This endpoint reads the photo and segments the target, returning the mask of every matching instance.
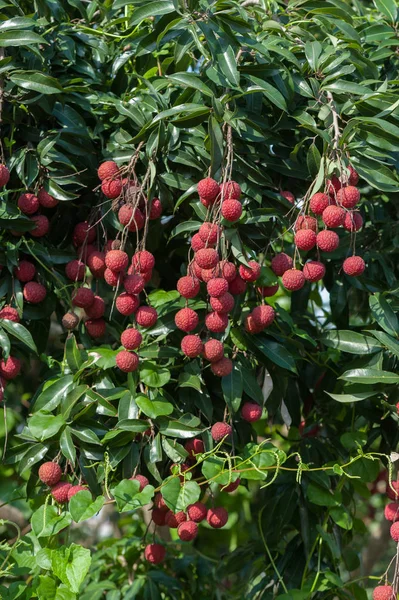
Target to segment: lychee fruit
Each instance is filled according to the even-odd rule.
[[[151,204],[150,212],[149,215],[149,219],[151,220],[155,220],[161,217],[163,208],[162,205],[161,201],[157,198],[153,198]]]
[[[94,242],[96,238],[96,232],[95,228],[90,226],[90,225],[87,221],[83,221],[76,224],[73,233],[73,242],[75,246],[80,246],[85,243],[90,244]]]
[[[271,306],[267,305],[259,305],[252,310],[252,316],[256,324],[257,324],[263,328],[269,327],[273,322],[275,318],[275,311]]]
[[[154,268],[155,264],[155,259],[153,255],[147,250],[143,250],[135,253],[132,259],[132,264],[136,271],[140,273],[144,273],[150,271]]]
[[[130,479],[134,481],[138,481],[140,486],[139,488],[139,492],[141,492],[148,484],[149,486],[149,482],[148,478],[140,474],[138,474],[134,476],[130,478]]]
[[[177,532],[179,538],[183,541],[191,541],[197,537],[198,531],[198,524],[193,521],[187,521],[179,524]]]
[[[104,272],[104,278],[107,284],[115,288],[118,284],[123,282],[123,274],[121,273],[117,273],[108,268],[106,268]]]
[[[128,316],[136,312],[139,307],[139,299],[137,296],[128,294],[127,292],[123,292],[116,298],[115,303],[116,308],[123,316]]]
[[[217,267],[210,269],[201,269],[201,280],[206,283],[207,283],[216,277]]]
[[[137,295],[144,289],[145,283],[144,279],[141,275],[137,274],[132,274],[126,276],[123,281],[124,289],[125,287],[126,292],[130,294]]]
[[[126,350],[121,350],[123,351],[118,352],[116,356],[116,364],[119,369],[125,373],[129,373],[137,370],[139,362],[139,357],[135,352],[131,352]]]
[[[158,564],[164,561],[166,552],[165,547],[159,544],[153,543],[147,545],[144,552],[145,559],[149,562],[153,564]]]
[[[224,332],[228,325],[228,316],[223,313],[211,312],[206,315],[205,320],[205,324],[208,330],[214,333],[220,333]]]
[[[141,345],[142,341],[142,335],[137,329],[133,328],[129,328],[122,332],[121,337],[121,343],[123,347],[127,350],[135,350]]]
[[[182,297],[189,299],[196,297],[200,291],[200,285],[199,281],[195,278],[191,276],[184,276],[179,279],[177,283],[177,290]]]
[[[217,224],[208,222],[204,222],[199,229],[198,234],[202,241],[207,245],[214,245],[217,241],[221,233],[220,228]]]
[[[92,338],[97,339],[103,337],[106,331],[106,322],[102,319],[90,319],[85,322],[85,326],[88,333]]]
[[[205,242],[203,241],[199,235],[199,233],[197,233],[192,236],[191,241],[191,248],[192,248],[194,252],[198,252],[200,250],[205,248],[206,246]],[[208,246],[211,245],[208,242]]]
[[[212,426],[211,431],[211,435],[214,441],[218,442],[227,437],[231,436],[232,432],[232,428],[231,427],[228,423],[224,422],[217,422]]]
[[[221,214],[227,221],[232,222],[237,221],[241,217],[242,213],[242,203],[238,200],[233,199],[229,199],[222,202]]]
[[[345,211],[342,207],[331,205],[324,210],[322,215],[322,219],[326,226],[332,228],[337,228],[343,225],[345,218]]]
[[[245,402],[241,409],[241,415],[244,420],[248,422],[256,422],[261,418],[262,414],[262,407],[255,403]]]
[[[119,169],[117,165],[114,161],[104,161],[99,167],[97,172],[100,180],[103,180],[111,178],[116,175],[119,171]]]
[[[140,231],[144,226],[145,222],[145,218],[143,214],[139,208],[134,208],[130,205],[124,205],[119,209],[118,216],[119,222],[123,225],[127,227],[130,232]]]
[[[187,441],[184,446],[185,450],[189,453],[190,457],[188,458],[196,456],[195,455],[204,453],[205,449],[204,444],[202,440],[198,438],[194,438]],[[194,519],[189,515],[192,520],[197,520],[195,519]]]
[[[229,292],[227,292],[221,296],[217,298],[212,296],[210,299],[210,304],[213,310],[219,313],[228,313],[232,311],[235,303],[234,298]]]
[[[324,277],[326,270],[325,265],[319,261],[309,261],[304,265],[303,269],[303,273],[306,280],[312,282],[316,282],[320,280]]]
[[[5,164],[0,164],[0,187],[4,187],[8,182],[10,178],[10,173],[8,169]]]
[[[158,314],[155,308],[148,306],[140,306],[136,313],[136,321],[141,327],[145,328],[149,328],[154,326],[158,318]]]
[[[201,522],[206,518],[207,514],[207,507],[201,502],[196,502],[188,506],[187,511],[188,516],[191,522],[197,523]]]
[[[167,511],[169,510],[163,498],[161,493],[158,492],[155,496],[153,501],[156,508],[165,512],[169,512]]]
[[[199,320],[197,313],[193,309],[187,308],[182,308],[175,316],[175,323],[178,329],[188,333],[192,331],[197,327]]]
[[[308,251],[312,249],[316,244],[316,233],[312,230],[300,229],[295,235],[295,244],[299,250]]]
[[[0,319],[4,319],[12,321],[18,323],[20,322],[20,318],[17,310],[9,305],[5,305],[0,311]]]
[[[312,196],[310,200],[310,209],[314,214],[318,215],[322,215],[323,211],[329,206],[330,200],[328,195],[320,192],[318,192]]]
[[[254,317],[253,316],[251,312],[246,318],[245,320],[244,327],[247,332],[251,334],[256,334],[262,331],[263,327],[259,322],[255,321]]]
[[[348,186],[340,189],[337,193],[336,199],[339,204],[344,207],[348,209],[352,208],[359,202],[360,198],[360,192],[356,187],[352,186]]]
[[[54,208],[59,203],[58,199],[55,198],[51,195],[43,188],[41,188],[38,193],[37,197],[39,202],[42,207],[47,208]]]
[[[238,200],[241,195],[241,189],[239,184],[232,180],[224,182],[220,186],[220,195],[223,200],[230,199],[234,199]]]
[[[287,290],[293,291],[297,291],[301,289],[304,285],[306,280],[305,279],[303,272],[297,269],[293,268],[285,272],[282,277],[282,282],[284,286]]]
[[[36,225],[29,233],[34,237],[39,238],[44,236],[48,233],[49,227],[49,222],[48,218],[44,215],[36,215],[31,217],[31,221]]]
[[[119,197],[122,191],[123,186],[120,179],[105,179],[101,185],[101,189],[105,196],[110,199],[114,199]]]
[[[395,542],[399,542],[399,522],[395,522],[390,528],[390,533],[391,537]]]
[[[66,264],[65,272],[66,270],[66,275],[70,280],[75,281],[81,281],[84,279],[85,271],[85,264],[80,261],[75,259]]]
[[[41,481],[45,484],[49,486],[53,486],[59,482],[61,478],[62,472],[61,467],[56,463],[51,461],[42,464],[39,468],[38,474]]]
[[[365,268],[365,262],[361,257],[357,256],[352,256],[344,260],[343,269],[346,275],[354,277],[358,277],[364,272]]]
[[[70,330],[71,330],[75,329],[79,322],[79,318],[78,317],[74,312],[70,311],[69,310],[62,318],[62,325],[65,329]]]
[[[211,248],[204,248],[195,253],[195,261],[197,265],[203,269],[210,269],[214,267],[218,264],[219,260],[219,256],[216,250]]]
[[[231,493],[235,491],[239,486],[241,482],[241,481],[240,477],[233,482],[232,481],[229,485],[222,487],[222,491],[224,492]]]
[[[216,362],[211,363],[211,370],[213,374],[219,377],[223,377],[227,376],[232,372],[233,368],[233,364],[230,358],[224,357]]]
[[[276,275],[281,276],[289,269],[291,269],[293,265],[293,261],[291,257],[285,253],[279,253],[272,259],[271,264],[271,269]]]
[[[339,244],[339,237],[337,233],[333,231],[327,230],[323,230],[317,234],[317,241],[316,239],[317,246],[321,251],[328,252],[332,252],[338,248]]]
[[[151,513],[152,519],[155,524],[159,526],[164,526],[165,524],[165,520],[166,514],[164,510],[153,508]]]
[[[237,272],[236,268],[234,264],[226,260],[222,260],[221,262],[220,260],[218,267],[217,267],[220,272],[220,276],[227,280],[230,284],[235,278],[237,274]]]
[[[51,488],[51,494],[54,499],[60,504],[66,503],[68,500],[68,491],[72,486],[69,482],[60,481]]]
[[[106,267],[105,260],[105,253],[95,250],[89,254],[87,258],[87,264],[93,276],[98,279],[103,278]]]
[[[395,596],[394,591],[392,587],[388,585],[384,585],[382,586],[378,586],[374,589],[373,594],[373,600],[394,600]]]
[[[286,200],[292,204],[296,203],[295,202],[295,197],[293,193],[289,191],[280,191],[280,195],[284,197]]]
[[[7,380],[11,380],[15,378],[19,375],[21,367],[21,363],[19,359],[15,357],[9,356],[7,360],[1,360],[0,365],[0,374],[3,378]]]
[[[34,264],[30,262],[25,260],[21,260],[18,265],[19,266],[14,268],[14,274],[17,279],[21,282],[25,283],[30,281],[34,279],[36,272],[36,268]]]
[[[170,528],[177,528],[179,524],[184,523],[187,519],[186,515],[183,511],[177,512],[175,515],[170,509],[166,514],[165,521],[166,525]]]
[[[259,292],[262,296],[263,298],[270,297],[274,296],[277,292],[279,288],[279,284],[274,284],[276,285],[259,287],[257,288]]]
[[[387,486],[386,493],[388,497],[392,500],[398,500],[399,496],[399,480],[395,481],[392,481],[390,487],[388,484]],[[396,495],[395,493],[392,489],[391,487],[392,486],[395,491],[396,489]]]
[[[384,515],[387,520],[394,522],[398,520],[399,520],[399,503],[389,503],[389,504],[385,506]]]
[[[88,491],[88,487],[86,486],[78,485],[74,485],[76,486],[72,486],[68,489],[67,496],[68,501],[70,501],[72,497],[76,495],[78,492],[83,491]]]
[[[315,232],[316,232],[317,228],[317,221],[314,217],[299,215],[295,223],[295,231],[304,230],[311,230]]]
[[[227,523],[228,519],[228,514],[227,510],[223,507],[218,507],[214,508],[210,508],[207,513],[207,521],[209,525],[213,528],[217,528],[218,529],[223,527]]]
[[[333,198],[336,194],[341,188],[341,183],[339,179],[335,174],[331,178],[326,181],[327,194],[328,192]]]
[[[225,279],[221,278],[212,278],[207,284],[207,291],[209,296],[213,297],[218,298],[227,292],[229,288],[229,284]]]
[[[212,363],[220,361],[224,355],[224,347],[222,342],[218,340],[214,339],[209,339],[204,345],[203,354],[205,359]]]
[[[344,227],[346,230],[351,232],[360,230],[363,225],[363,219],[360,213],[356,211],[350,211],[346,213],[344,223]]]
[[[75,306],[86,309],[90,307],[93,303],[95,298],[94,294],[91,289],[84,287],[79,287],[72,295],[72,304]]]
[[[350,172],[349,178],[348,182],[350,186],[356,186],[358,183],[359,179],[359,175],[355,169],[350,165],[349,164],[348,168]]]
[[[181,349],[183,353],[190,358],[194,358],[200,355],[203,351],[203,343],[200,338],[196,335],[186,335],[181,342]]]
[[[252,282],[256,281],[259,277],[261,272],[261,265],[255,261],[251,260],[248,264],[250,266],[240,265],[239,270],[239,274],[244,281],[248,282]]]
[[[241,276],[237,274],[235,278],[229,283],[229,292],[233,295],[239,295],[245,292],[246,290],[247,285],[245,281],[241,278]]]
[[[107,267],[116,273],[123,271],[127,268],[129,262],[128,255],[124,251],[120,250],[112,250],[106,254],[105,259],[105,263]]]
[[[23,289],[23,295],[25,300],[30,303],[34,304],[38,304],[42,302],[45,298],[47,294],[46,288],[42,284],[35,282],[31,281],[26,283]]]
[[[220,187],[218,183],[213,179],[209,177],[199,180],[197,187],[198,195],[203,199],[209,202],[215,201],[220,192]]]
[[[27,215],[31,215],[35,213],[39,208],[39,202],[38,197],[31,193],[23,193],[18,199],[18,207],[21,211],[23,213]]]

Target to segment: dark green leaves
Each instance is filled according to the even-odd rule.
[[[54,381],[47,382],[44,384],[44,388],[40,395],[37,397],[34,406],[34,410],[37,411],[44,409],[47,411],[51,411],[59,405],[61,401],[71,389],[73,385],[73,375],[67,375]]]
[[[3,319],[1,322],[1,327],[14,337],[20,341],[31,350],[37,354],[37,349],[31,334],[22,324],[14,322],[9,320]]]
[[[22,31],[13,31],[0,32],[0,47],[20,46],[24,46],[32,44],[48,44],[48,42],[41,36],[33,32],[28,30]]]
[[[371,354],[380,350],[381,348],[381,344],[371,337],[362,334],[347,330],[340,331],[334,330],[336,331],[329,331],[321,336],[321,340],[327,347],[336,348],[342,351],[354,354]]]
[[[223,395],[229,410],[233,413],[237,412],[240,406],[243,390],[243,379],[239,368],[235,364],[232,371],[229,375],[222,378],[222,385]]]
[[[377,383],[386,384],[391,384],[399,382],[399,375],[391,372],[375,369],[370,368],[360,369],[361,368],[345,371],[339,378],[350,382],[356,383],[371,384],[379,384]]]
[[[159,395],[155,400],[151,400],[146,396],[140,395],[135,399],[137,405],[142,411],[145,415],[153,419],[157,418],[157,417],[171,414],[173,411],[173,405],[166,401]]]
[[[11,81],[20,87],[24,89],[38,92],[46,95],[62,93],[62,87],[56,79],[47,75],[33,71],[14,71],[10,78]],[[1,35],[0,37],[0,43],[1,41]]]
[[[385,298],[382,294],[375,294],[369,297],[369,302],[371,311],[374,318],[377,322],[387,333],[396,337],[399,335],[399,327],[398,318]]]

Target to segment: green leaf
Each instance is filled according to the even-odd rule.
[[[32,337],[30,333],[24,326],[18,323],[5,319],[4,318],[1,322],[2,327],[10,334],[15,337],[26,345],[32,351],[37,354],[37,349]]]
[[[252,371],[243,367],[241,369],[244,389],[245,393],[262,406],[264,402],[264,399],[261,387],[257,381],[255,376]]]
[[[214,176],[219,170],[221,166],[224,154],[224,143],[223,134],[220,126],[216,118],[212,115],[209,119],[209,135],[210,139],[211,159],[211,175]]]
[[[238,87],[240,82],[240,78],[239,73],[237,68],[237,64],[234,51],[232,47],[228,44],[227,37],[223,36],[223,37],[218,38],[217,42],[219,46],[220,50],[216,52],[217,66],[220,69],[227,80],[233,87]]]
[[[69,510],[74,521],[78,523],[88,519],[92,517],[100,511],[104,504],[105,500],[104,496],[99,496],[93,501],[91,492],[87,490],[82,490],[72,497],[69,503]]]
[[[374,318],[377,322],[387,333],[396,337],[399,335],[399,327],[398,318],[385,298],[382,294],[377,293],[369,297],[369,303],[372,314]]]
[[[378,10],[384,14],[392,23],[396,23],[395,22],[397,18],[398,10],[397,3],[393,0],[373,0],[374,4]]]
[[[41,461],[48,452],[49,446],[42,444],[36,443],[31,446],[27,452],[23,454],[23,455],[18,463],[18,469],[21,476],[31,469],[33,465]]]
[[[176,83],[180,86],[192,88],[197,90],[209,97],[213,97],[214,95],[212,91],[198,76],[193,73],[174,73],[171,75],[167,75],[166,78]]]
[[[307,41],[305,45],[305,54],[308,62],[313,71],[317,71],[319,64],[319,58],[323,50],[323,48],[319,41],[315,41],[313,42]]]
[[[179,463],[183,461],[188,456],[188,452],[184,448],[183,446],[175,441],[173,443],[169,441],[166,437],[162,436],[162,447],[169,458],[175,463]]]
[[[62,512],[58,515],[58,510],[56,506],[46,505],[48,506],[42,505],[39,509],[34,512],[31,518],[31,524],[34,534],[38,537],[48,537],[56,534],[65,528],[69,526],[72,521],[72,518],[70,514],[66,512]]]
[[[397,341],[387,334],[379,331],[371,330],[370,333],[379,340],[379,342],[387,348],[389,352],[390,352],[399,358],[399,342]]]
[[[73,375],[67,375],[55,380],[50,380],[45,382],[43,391],[41,393],[36,399],[34,405],[34,410],[37,411],[44,409],[47,411],[52,411],[59,405],[61,401],[71,389],[74,386]]]
[[[331,507],[338,506],[341,502],[341,495],[337,492],[334,494],[329,490],[315,483],[311,482],[308,486],[306,492],[307,497],[310,502],[319,506],[327,507]]]
[[[17,46],[15,47],[23,46],[31,44],[48,44],[48,42],[41,36],[31,31],[12,31],[7,31],[9,32],[0,33],[0,47],[4,47]]]
[[[114,488],[111,491],[116,501],[119,512],[124,512],[136,509],[149,503],[154,494],[154,486],[148,485],[139,493],[140,483],[136,480],[124,479]]]
[[[80,588],[89,570],[91,563],[91,554],[90,550],[74,543],[67,547],[62,547],[56,550],[52,550],[51,558],[52,564],[52,571],[59,580],[70,588],[73,593],[79,593]]]
[[[350,94],[357,95],[361,96],[373,92],[370,88],[351,82],[340,79],[339,81],[323,86],[323,89],[339,94],[346,95]]]
[[[332,330],[326,332],[320,337],[320,341],[328,347],[335,348],[348,353],[357,354],[371,354],[381,350],[381,344],[377,342],[371,337],[348,330]]]
[[[167,0],[156,0],[141,7],[134,10],[130,25],[135,25],[148,18],[173,12],[175,9],[174,2]],[[119,7],[117,1],[113,6],[114,9],[127,4],[119,2]]]
[[[319,171],[321,162],[321,155],[316,145],[312,143],[308,151],[306,161],[307,159],[307,164],[309,172],[312,178],[316,177]]]
[[[72,438],[69,426],[66,426],[62,433],[60,437],[60,448],[62,453],[68,461],[69,460],[74,466],[76,458],[76,450]]]
[[[72,372],[76,372],[82,366],[83,362],[80,351],[77,344],[74,334],[69,334],[66,340],[65,345],[66,360]]]
[[[221,383],[222,385],[223,396],[226,403],[231,413],[237,412],[240,406],[242,397],[243,389],[243,381],[241,371],[235,364],[232,371],[228,376],[222,377]]]
[[[330,397],[339,402],[344,403],[348,403],[361,401],[373,396],[379,392],[372,391],[370,392],[355,392],[351,394],[333,394],[329,392],[326,392]]]
[[[171,414],[173,411],[173,405],[158,396],[156,400],[151,400],[146,396],[140,395],[136,397],[136,403],[145,415],[153,419],[157,418],[157,417]]]
[[[279,366],[296,373],[296,365],[293,357],[286,348],[275,341],[262,336],[253,336],[253,343],[266,357]]]
[[[189,505],[197,502],[201,494],[201,489],[197,482],[191,481],[187,481],[181,484],[179,477],[169,477],[163,484],[161,488],[161,494],[167,505],[174,513],[181,511],[185,511]]]
[[[14,71],[10,78],[12,82],[25,89],[35,91],[46,95],[57,94],[63,91],[62,87],[56,79],[47,75],[33,71]]]
[[[287,112],[287,107],[285,99],[283,95],[275,88],[270,84],[254,76],[250,76],[249,79],[255,85],[248,88],[248,91],[261,91],[268,99],[272,103],[283,111]]]
[[[171,376],[170,371],[166,368],[162,367],[157,364],[153,362],[148,361],[144,361],[140,366],[140,381],[149,387],[154,388],[159,388],[165,386],[169,381]]]
[[[40,411],[34,414],[28,421],[29,430],[36,439],[43,441],[56,435],[61,428],[66,424],[62,415],[57,415],[57,416],[46,414]]]
[[[227,485],[232,482],[236,480],[240,475],[237,473],[230,472],[229,468],[229,464],[226,458],[223,458],[215,456],[210,456],[212,457],[206,459],[202,464],[201,469],[204,476],[208,481],[211,480],[221,485]]]
[[[160,417],[158,420],[160,432],[164,435],[170,437],[180,437],[184,439],[188,439],[197,436],[203,432],[203,428],[192,427],[181,422],[176,420],[169,420],[164,417]]]
[[[2,350],[2,355],[6,360],[9,357],[11,348],[11,343],[9,337],[6,332],[1,329],[0,330],[0,346]],[[4,320],[1,321],[4,322]]]
[[[380,383],[390,384],[399,382],[399,375],[391,372],[376,369],[368,368],[370,369],[364,368],[366,369],[355,369],[349,370],[342,374],[339,378],[348,381],[355,383],[373,384]]]

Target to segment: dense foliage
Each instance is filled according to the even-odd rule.
[[[381,516],[384,499],[376,479],[392,478],[398,435],[399,286],[397,217],[399,110],[398,81],[398,9],[395,0],[200,1],[196,0],[116,1],[38,0],[31,2],[3,1],[0,28],[0,106],[2,163],[10,170],[10,179],[1,191],[1,303],[17,310],[17,320],[0,319],[1,372],[10,356],[21,360],[21,373],[5,384],[0,518],[7,541],[1,545],[1,597],[51,600],[229,598],[294,600],[338,598],[367,599],[396,549],[385,531],[386,566],[377,554],[362,571],[362,552]],[[176,289],[177,281],[189,271],[192,236],[209,217],[223,226],[223,257],[244,268],[254,259],[262,265],[260,277],[236,295],[227,328],[216,334],[234,365],[230,374],[222,378],[200,357],[189,360],[181,351],[182,332],[175,325],[175,314],[187,304]],[[122,290],[86,273],[86,284],[106,303],[106,333],[98,339],[92,335],[83,310],[73,306],[74,293],[83,284],[68,275],[68,265],[77,258],[87,262],[86,244],[76,243],[76,224],[88,221],[97,238],[89,241],[100,252],[116,238],[130,257],[144,247],[155,256],[155,265],[140,302],[157,309],[158,321],[150,328],[142,327],[139,368],[127,374],[116,366],[121,334],[134,319],[115,310],[115,299]],[[328,188],[328,180],[350,177],[349,164],[359,173],[360,209],[365,225],[356,233],[338,229],[340,245],[332,253],[298,252],[294,243],[296,218],[308,211],[309,197]],[[184,511],[197,500],[228,509],[229,521],[221,530],[202,522],[194,543],[181,542],[175,531],[151,523],[151,503],[159,491],[171,511]],[[197,193],[197,183],[208,175],[220,183],[233,178],[241,187],[242,216],[231,222],[208,210]],[[322,281],[305,283],[298,291],[287,291],[271,268],[271,259],[282,251],[294,257],[299,270],[308,258],[323,261],[326,271]],[[151,220],[137,233],[122,227],[119,214],[131,184],[142,187],[134,199],[147,214],[155,197],[162,203],[162,217]],[[60,464],[63,480],[90,488],[59,504],[38,477],[39,466],[50,460]],[[257,288],[280,282],[278,292],[266,301],[277,312],[273,325],[255,335],[246,326],[248,314],[262,301]],[[97,173],[100,163],[115,160],[125,179],[123,195],[108,199]],[[52,207],[40,205],[40,224],[18,201],[22,193],[44,190],[57,201]],[[35,264],[35,280],[45,288],[45,298],[32,299],[16,270],[23,260]],[[168,547],[163,564],[155,567],[143,558],[144,547],[155,540]],[[341,266],[352,253],[363,257],[367,270],[359,277],[348,276]],[[242,418],[241,407],[248,402],[263,406],[263,417],[253,424]],[[203,320],[208,309],[205,291],[187,303]],[[234,433],[216,442],[210,431],[215,422],[228,422]],[[74,309],[80,323],[69,333],[62,328],[62,317]],[[186,441],[201,438],[205,448],[190,462]],[[130,477],[138,473],[150,480],[144,488]],[[240,477],[241,485],[232,493],[222,490]]]

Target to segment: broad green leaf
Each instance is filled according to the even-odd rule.
[[[83,362],[80,351],[77,344],[74,334],[69,334],[65,343],[66,358],[68,365],[72,372],[78,371],[81,366]]]
[[[202,433],[203,429],[201,428],[191,426],[180,422],[176,420],[169,420],[164,417],[158,418],[159,428],[160,432],[164,435],[170,437],[188,439],[196,436]]]
[[[154,494],[154,486],[148,485],[139,493],[140,483],[136,480],[124,479],[114,488],[111,491],[116,501],[119,512],[124,512],[134,510],[149,503]]]
[[[67,547],[63,546],[60,548],[52,551],[51,557],[52,563],[52,570],[55,576],[70,588],[73,593],[79,593],[80,588],[89,570],[91,563],[91,551],[88,549],[74,543]]]
[[[277,89],[267,82],[263,80],[253,76],[249,76],[249,80],[255,85],[248,88],[248,91],[261,91],[267,98],[271,102],[276,106],[282,110],[287,112],[287,107],[285,99],[283,95]]]
[[[193,73],[174,73],[165,77],[175,83],[184,87],[194,88],[207,96],[212,97],[214,96],[213,92],[201,79],[201,78]]]
[[[50,415],[39,411],[34,414],[28,421],[29,430],[36,439],[43,441],[56,435],[65,424],[63,416],[59,415],[55,416],[51,414]]]
[[[18,462],[18,470],[21,476],[31,469],[33,465],[39,463],[44,458],[48,451],[49,445],[42,444],[38,443],[34,443],[33,445],[30,444],[28,451],[24,453],[21,457]]]
[[[349,370],[343,373],[339,378],[348,381],[355,383],[374,384],[383,383],[387,384],[391,384],[399,382],[399,375],[395,374],[396,373],[376,369],[368,368],[363,369],[359,368],[360,369],[355,369]]]
[[[1,329],[0,330],[0,345],[2,352],[2,356],[7,360],[10,354],[11,346],[11,344],[10,339],[6,332]],[[1,321],[4,322],[4,320]]]
[[[161,488],[161,493],[167,505],[174,513],[186,510],[189,505],[197,502],[201,494],[201,489],[197,482],[191,481],[187,481],[181,484],[179,477],[169,477],[163,484]]]
[[[211,175],[214,176],[219,170],[221,166],[224,154],[224,141],[222,131],[220,126],[216,118],[212,115],[209,119],[209,135],[210,139],[211,159]]]
[[[140,379],[143,383],[149,387],[154,388],[159,388],[165,386],[169,382],[171,375],[170,371],[166,368],[160,366],[153,362],[148,361],[144,361],[140,366]]]
[[[339,492],[334,493],[318,484],[311,482],[308,486],[306,492],[307,497],[310,502],[319,506],[328,507],[335,507],[341,505],[341,496]]]
[[[175,9],[174,2],[167,0],[156,0],[134,10],[133,17],[130,22],[130,25],[135,25],[148,18],[152,18],[155,16],[167,14],[173,12]],[[118,8],[127,4],[119,2]]]
[[[269,339],[263,336],[253,336],[253,343],[266,357],[279,366],[296,373],[296,365],[293,357],[287,349],[282,345],[271,339]]]
[[[243,390],[243,380],[240,368],[234,365],[232,372],[228,375],[222,378],[222,386],[223,396],[226,403],[231,413],[237,412],[240,406]]]
[[[76,450],[72,438],[69,426],[66,426],[62,433],[60,437],[60,448],[62,453],[68,461],[69,460],[74,466],[76,458]]]
[[[74,386],[73,375],[67,375],[55,380],[50,380],[44,384],[44,388],[40,395],[36,399],[34,405],[34,410],[37,411],[44,409],[47,411],[52,411],[59,405],[61,401],[71,389]]]
[[[62,512],[58,515],[58,510],[56,506],[48,505],[43,505],[34,512],[31,518],[31,524],[34,534],[38,537],[48,537],[56,534],[65,528],[69,526],[72,521],[71,515],[67,512]]]
[[[382,294],[374,294],[369,297],[369,302],[371,311],[374,318],[377,322],[387,333],[396,337],[399,335],[399,327],[398,318],[385,298]]]
[[[2,327],[10,334],[22,342],[31,350],[35,353],[37,353],[37,349],[31,334],[22,324],[18,323],[5,319],[4,318],[1,322]]]
[[[12,82],[25,89],[35,91],[45,95],[58,94],[64,90],[56,79],[45,74],[33,71],[14,71],[10,78]]]
[[[175,463],[179,463],[188,457],[188,453],[181,444],[175,441],[171,442],[166,437],[162,436],[162,447],[168,457]]]
[[[361,401],[373,396],[379,392],[372,391],[370,392],[355,392],[351,394],[335,394],[328,392],[326,392],[330,397],[339,402],[344,403],[348,403]]]
[[[93,501],[92,495],[90,491],[82,490],[72,497],[69,503],[69,510],[73,520],[77,523],[81,522],[90,518],[99,512],[104,504],[105,500],[104,496],[99,496]]]
[[[0,34],[0,47],[8,47],[13,46],[17,47],[22,46],[33,44],[47,44],[49,43],[41,36],[31,31],[26,30],[22,31],[15,31],[13,30],[1,33]]]
[[[227,37],[223,36],[218,38],[217,42],[220,49],[216,52],[217,66],[220,69],[227,80],[233,87],[238,87],[240,82],[240,76],[237,68],[237,64],[234,50],[228,42]]]
[[[171,414],[173,411],[173,405],[166,401],[159,395],[156,400],[152,400],[146,396],[142,395],[136,396],[136,403],[145,415],[153,419],[157,418],[157,417]]]
[[[217,483],[221,485],[227,485],[235,480],[239,477],[239,473],[230,472],[229,468],[229,464],[226,458],[222,458],[215,456],[211,456],[203,462],[201,467],[202,473],[206,479]]]
[[[320,337],[320,341],[328,347],[335,348],[353,354],[371,354],[380,350],[381,348],[381,344],[371,337],[362,334],[347,330],[332,330],[326,332]]]
[[[387,348],[389,352],[390,352],[399,358],[399,342],[387,334],[380,331],[370,330],[370,333],[379,340],[379,342]]]
[[[392,23],[395,23],[398,13],[398,6],[395,0],[373,0],[374,4],[378,10],[384,14]]]

